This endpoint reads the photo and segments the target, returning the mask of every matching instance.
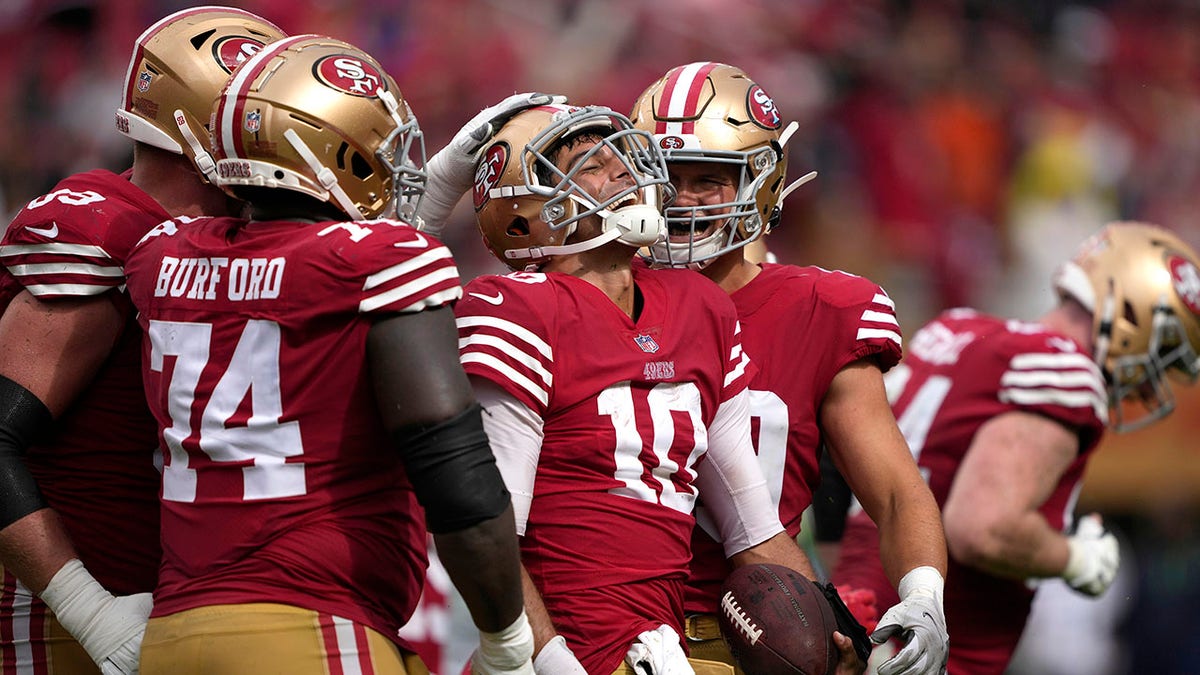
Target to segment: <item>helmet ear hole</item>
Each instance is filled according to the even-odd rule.
[[[354,176],[360,179],[364,180],[369,177],[374,173],[374,169],[370,165],[359,153],[356,152],[351,155],[350,169]]]
[[[1137,313],[1134,306],[1129,300],[1125,300],[1124,305],[1124,319],[1134,326],[1138,325]]]
[[[510,236],[519,237],[530,236],[530,227],[527,219],[523,217],[517,217],[512,220],[506,228],[506,233]]]
[[[214,28],[192,37],[190,41],[194,50],[199,50],[216,31]]]

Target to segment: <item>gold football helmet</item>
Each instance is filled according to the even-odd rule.
[[[550,257],[593,249],[615,240],[636,248],[659,242],[666,232],[661,207],[670,185],[664,160],[648,133],[633,128],[628,118],[608,108],[596,106],[581,107],[553,104],[522,111],[510,119],[497,133],[481,153],[477,167],[473,197],[479,227],[489,251],[512,269],[535,269]],[[603,199],[591,194],[575,180],[590,159],[608,149],[619,159],[630,177],[629,186]],[[595,134],[598,142],[571,166],[561,170],[553,161],[557,150],[582,134]],[[601,233],[581,241],[570,241],[581,220],[594,216],[601,218]]]
[[[1176,235],[1158,226],[1133,222],[1113,222],[1083,244],[1074,259],[1061,265],[1053,280],[1058,293],[1078,302],[1093,313],[1094,357],[1106,376],[1112,426],[1119,432],[1139,428],[1168,415],[1174,408],[1174,399],[1167,380],[1168,375],[1192,384],[1200,372],[1200,257]],[[1125,403],[1139,403],[1145,413],[1127,420]]]
[[[210,142],[207,124],[212,103],[233,70],[265,45],[286,36],[276,25],[249,12],[229,7],[203,6],[178,11],[150,26],[136,41],[126,76],[121,106],[116,111],[117,130],[136,141],[190,157],[202,176],[211,183],[215,165],[209,153]]]
[[[771,97],[739,68],[720,63],[698,62],[674,68],[648,87],[635,103],[630,117],[636,127],[651,133],[669,162],[718,162],[738,167],[740,175],[734,200],[720,205],[668,206],[666,214],[673,241],[664,241],[650,249],[650,257],[655,264],[703,266],[727,252],[742,247],[770,230],[778,221],[787,167],[787,155],[782,149],[796,126],[794,122],[785,131],[782,118]],[[788,192],[815,175],[811,174],[789,188]],[[678,240],[681,233],[687,233],[687,240]]]
[[[416,119],[394,81],[373,57],[345,42],[324,36],[304,35],[281,40],[265,48],[239,68],[215,102],[213,141],[218,158],[216,183],[234,192],[241,185],[294,190],[335,205],[354,220],[396,216],[411,221],[425,184],[423,137]]]

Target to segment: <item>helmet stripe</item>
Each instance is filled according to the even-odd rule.
[[[271,28],[282,34],[281,30],[271,22],[257,15],[247,11],[231,7],[219,6],[199,6],[178,11],[162,18],[146,29],[137,39],[126,74],[126,85],[121,108],[129,112],[131,105],[135,83],[134,70],[143,60],[145,45],[162,30],[182,19],[199,14],[215,13],[240,15]]]
[[[694,116],[698,113],[699,95],[708,76],[718,64],[711,62],[696,62],[676,69],[670,74],[664,88],[657,116],[661,120],[656,123],[656,134],[694,134],[694,121],[672,121]]]
[[[239,122],[244,114],[245,98],[256,79],[278,53],[285,50],[298,41],[310,39],[318,36],[307,34],[282,39],[268,45],[243,63],[234,73],[221,96],[216,115],[217,129],[213,129],[214,137],[218,138],[222,156],[229,158],[246,156]]]

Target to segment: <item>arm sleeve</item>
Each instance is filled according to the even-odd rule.
[[[699,465],[696,484],[707,509],[711,512],[717,524],[727,557],[763,542],[784,530],[770,497],[766,482],[753,451],[750,435],[748,393],[744,390],[720,405],[709,430],[709,448],[705,461]]]
[[[480,377],[471,377],[476,395],[484,411],[483,422],[500,471],[511,497],[518,535],[524,535],[533,495],[537,467],[543,436],[543,420],[521,401],[494,382]]]

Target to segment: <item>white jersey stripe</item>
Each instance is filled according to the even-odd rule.
[[[511,382],[526,391],[543,405],[548,405],[548,391],[497,358],[488,354],[477,352],[472,352],[461,355],[460,362],[464,365],[472,362],[488,368],[496,372],[506,380]]]
[[[894,315],[890,313],[880,312],[872,310],[865,310],[861,316],[861,320],[889,324],[898,326],[898,322]]]
[[[894,310],[896,306],[889,296],[881,293],[873,295],[872,302],[886,306]]]
[[[1070,408],[1082,408],[1089,407],[1093,408],[1100,419],[1107,420],[1107,402],[1093,392],[1075,391],[1068,391],[1053,389],[1003,388],[998,393],[998,399],[1002,402],[1028,406],[1041,405],[1057,405]]]
[[[410,313],[426,309],[439,307],[455,301],[462,298],[462,290],[460,286],[455,287],[430,295],[426,296],[420,300],[399,310],[400,313]]]
[[[536,357],[520,349],[502,337],[481,333],[476,333],[466,338],[460,338],[458,344],[460,352],[467,351],[467,348],[473,345],[489,346],[497,349],[505,354],[505,356],[519,363],[540,376],[547,390],[553,383],[553,376]]]
[[[451,253],[448,248],[438,246],[438,248],[426,251],[401,263],[392,266],[368,276],[364,285],[364,290],[369,290],[400,276],[416,272],[422,267],[437,260],[451,258]]]
[[[115,286],[111,285],[89,284],[35,284],[24,287],[34,296],[60,295],[65,296],[84,296],[99,295],[112,290]]]
[[[343,675],[363,675],[360,663],[360,651],[368,645],[359,645],[356,637],[354,624],[349,620],[336,616],[331,616],[339,655],[339,662]]]
[[[536,334],[513,322],[495,317],[489,316],[475,316],[473,317],[461,317],[456,320],[457,326],[461,332],[463,328],[481,326],[494,328],[510,334],[532,346],[550,362],[554,360],[552,348]]]
[[[1104,386],[1094,373],[1080,370],[1067,371],[1049,370],[1026,370],[1022,371],[1007,371],[1001,376],[1000,385],[1016,388],[1029,388],[1052,387],[1063,389],[1076,389],[1084,386],[1102,397],[1106,395]]]
[[[1010,368],[1014,370],[1053,369],[1067,370],[1072,369],[1085,369],[1100,376],[1099,368],[1090,357],[1081,353],[1064,353],[1055,354],[1051,353],[1030,353],[1015,355],[1010,362]]]
[[[727,387],[738,378],[744,375],[747,367],[750,361],[749,356],[743,353],[740,360],[735,367],[726,374],[723,386]]]
[[[31,675],[37,672],[34,666],[33,646],[31,641],[32,635],[33,596],[18,579],[14,593],[10,616],[13,642],[12,646],[15,652],[15,672],[19,675]]]
[[[125,272],[119,267],[106,266],[78,263],[61,262],[63,263],[48,263],[13,265],[8,268],[9,272],[17,277],[65,274],[108,277],[123,277]]]
[[[57,243],[47,243],[45,244],[16,244],[0,246],[0,257],[9,257],[36,254],[55,254],[92,257],[110,261],[111,257],[102,247],[92,245]]]
[[[419,294],[422,289],[431,287],[451,279],[458,279],[457,267],[451,266],[434,270],[427,274],[414,280],[383,292],[365,297],[360,301],[359,312],[369,312],[409,296]]]
[[[894,342],[898,345],[903,344],[900,335],[896,332],[891,330],[867,328],[860,327],[855,338],[861,340],[875,338],[885,338]]]

